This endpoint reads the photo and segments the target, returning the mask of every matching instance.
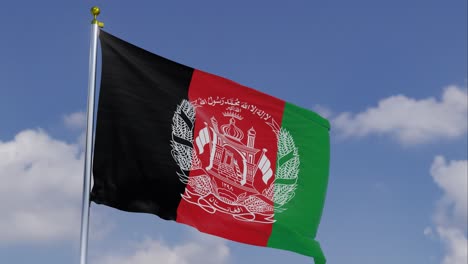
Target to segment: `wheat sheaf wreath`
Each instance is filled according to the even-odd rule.
[[[284,206],[294,197],[299,173],[300,157],[299,159],[298,149],[295,144],[292,136],[287,129],[281,128],[275,123],[272,125],[273,131],[277,136],[278,144],[275,180],[264,190],[261,194],[274,203],[275,212],[281,212],[285,210]],[[197,153],[193,146],[193,133],[195,121],[195,106],[188,101],[184,99],[177,107],[173,117],[171,148],[172,146],[171,154],[177,164],[180,168],[180,172],[177,173],[181,182],[185,184],[189,184],[189,172],[193,169],[201,169],[202,165]]]

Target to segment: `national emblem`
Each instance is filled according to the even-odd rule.
[[[269,155],[276,155],[276,174],[273,176],[272,165],[267,154],[268,149],[256,147],[256,129],[252,126],[246,132],[235,124],[245,118],[240,115],[243,109],[234,107],[227,107],[226,112],[220,113],[212,112],[209,120],[196,120],[206,125],[198,131],[194,141],[196,109],[209,106],[183,100],[177,107],[173,117],[171,146],[173,158],[180,168],[179,177],[181,181],[187,185],[182,198],[189,203],[199,206],[207,212],[213,214],[217,212],[231,214],[235,219],[261,223],[274,223],[273,215],[287,209],[283,207],[293,198],[298,176],[300,160],[298,150],[290,133],[285,129],[280,127],[273,119],[268,123],[277,139],[277,152]],[[220,125],[219,120],[228,119],[227,123]]]

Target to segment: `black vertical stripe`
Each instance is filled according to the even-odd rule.
[[[171,148],[172,118],[177,106],[184,99],[188,99],[188,91],[193,69],[158,56],[101,31],[100,36],[102,55],[102,69],[97,121],[93,168],[94,185],[92,189],[91,200],[97,203],[107,205],[122,210],[134,212],[143,212],[155,214],[164,219],[176,220],[176,212],[185,186],[179,179],[177,173],[180,169],[171,156]]]

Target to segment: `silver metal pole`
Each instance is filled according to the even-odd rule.
[[[82,202],[81,227],[80,259],[80,264],[87,264],[87,252],[89,223],[90,203],[91,172],[92,168],[93,135],[94,127],[94,117],[96,74],[97,48],[97,40],[99,32],[99,26],[101,25],[96,19],[100,12],[99,7],[94,7],[90,10],[94,17],[92,21],[91,32],[89,67],[88,94],[87,111],[87,120],[86,143],[85,151],[84,174]]]

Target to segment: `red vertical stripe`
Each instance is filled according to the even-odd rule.
[[[185,192],[177,211],[177,222],[188,224],[203,232],[240,242],[266,247],[272,228],[273,211],[268,209],[273,207],[272,196],[268,189],[274,181],[274,176],[270,173],[275,171],[277,143],[275,131],[281,123],[285,102],[276,98],[211,74],[195,70],[189,89],[189,100],[196,106],[196,117],[193,142],[195,152],[189,179]]]

